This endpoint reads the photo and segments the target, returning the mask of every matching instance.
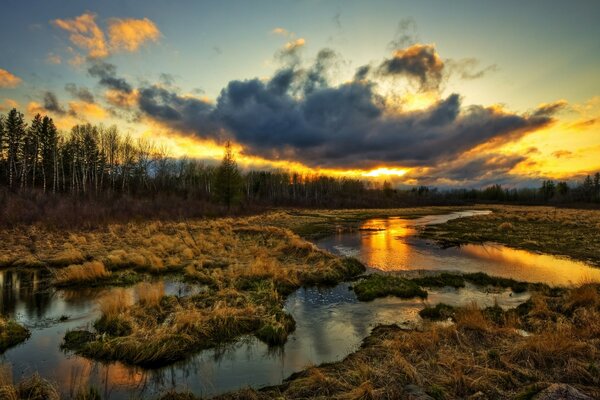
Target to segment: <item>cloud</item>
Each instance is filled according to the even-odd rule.
[[[134,52],[138,50],[145,42],[150,41],[156,42],[160,37],[160,31],[152,21],[147,18],[141,19],[126,19],[112,18],[108,24],[108,34],[110,41],[111,51],[125,51]]]
[[[296,60],[276,71],[270,79],[232,80],[224,87],[215,102],[179,93],[178,89],[163,84],[149,85],[134,89],[127,81],[117,75],[115,67],[107,63],[97,64],[90,74],[98,78],[112,96],[111,104],[137,112],[146,120],[158,123],[166,128],[204,140],[231,139],[243,147],[243,155],[259,157],[270,160],[292,160],[314,168],[367,169],[383,165],[422,169],[437,165],[451,165],[457,176],[477,167],[476,163],[458,168],[456,161],[475,149],[485,145],[487,153],[506,142],[513,141],[554,122],[553,115],[561,109],[561,102],[544,104],[529,113],[516,114],[496,106],[463,106],[460,95],[455,93],[444,97],[432,96],[429,107],[409,110],[394,106],[378,92],[377,74],[369,74],[369,67],[361,67],[357,73],[360,78],[334,85],[328,80],[336,63],[337,56],[332,50],[322,49],[311,65],[305,67]],[[397,56],[403,64],[385,66],[390,70],[425,78],[426,83],[439,78],[441,60],[431,46],[419,45]],[[479,162],[478,166],[494,171],[507,170],[522,159],[514,157],[506,160],[497,155]]]
[[[0,68],[0,88],[14,88],[18,86],[22,81],[21,78],[18,77],[11,73],[6,70]]]
[[[275,27],[271,32],[272,34],[279,35],[287,37],[293,34],[284,28],[280,27]]]
[[[19,108],[19,103],[16,101],[12,99],[7,98],[1,103],[0,104],[0,111],[10,110],[11,109],[15,108]]]
[[[464,58],[459,60],[446,60],[446,65],[450,72],[451,73],[456,73],[461,79],[468,80],[472,80],[481,78],[489,73],[496,72],[498,69],[497,65],[493,64],[485,67],[480,67],[480,61],[475,58]]]
[[[124,18],[113,18],[108,20],[107,35],[96,22],[96,14],[87,12],[72,19],[57,19],[52,22],[55,26],[70,33],[69,38],[71,42],[80,49],[84,50],[88,58],[93,59],[105,58],[111,54],[121,51],[135,52],[145,43],[149,41],[156,42],[160,37],[160,32],[155,23],[147,18],[140,19]],[[85,62],[85,58],[80,54],[76,53],[70,61],[71,65],[78,66]],[[53,60],[57,60],[57,56],[53,56]]]
[[[552,156],[558,158],[569,158],[573,156],[573,154],[571,151],[567,150],[557,150],[552,153]]]
[[[291,53],[304,46],[305,46],[306,42],[304,38],[297,38],[286,43],[284,47],[285,51]]]
[[[543,103],[532,113],[536,116],[547,116],[552,115],[564,109],[568,106],[568,102],[565,100],[560,100],[550,103]]]
[[[88,73],[93,77],[98,78],[100,85],[104,86],[110,89],[117,90],[126,93],[131,93],[133,89],[131,85],[123,78],[117,77],[115,65],[101,61],[97,61],[88,69]]]
[[[83,87],[79,87],[72,83],[67,83],[65,86],[65,90],[69,93],[74,97],[87,103],[95,103],[94,95],[87,88]]]
[[[60,56],[55,54],[51,52],[47,55],[46,60],[47,63],[57,65],[62,63],[62,59]]]
[[[105,118],[107,114],[105,110],[100,105],[83,101],[70,101],[69,104],[70,113],[75,116],[83,120],[87,120],[90,118],[98,120]]]
[[[118,90],[110,89],[105,92],[105,100],[111,105],[122,109],[129,110],[134,107],[138,104],[139,93],[136,89],[128,93]]]
[[[513,140],[550,123],[552,119],[548,116],[512,114],[481,106],[473,106],[462,110],[459,95],[453,94],[426,109],[404,113],[392,113],[386,107],[384,99],[376,93],[372,82],[352,82],[333,87],[319,87],[295,97],[290,92],[291,88],[298,85],[294,79],[305,79],[306,75],[290,74],[288,70],[281,70],[267,83],[258,79],[231,82],[222,91],[215,105],[195,98],[183,97],[164,88],[154,87],[140,90],[140,109],[147,117],[163,123],[175,129],[205,138],[218,139],[227,134],[243,146],[246,153],[272,159],[288,158],[302,162],[312,167],[369,168],[385,162],[405,166],[423,166],[458,157],[464,152],[484,143],[509,137]]]
[[[52,91],[48,91],[44,93],[43,102],[43,108],[49,112],[54,114],[61,115],[67,114],[65,110],[60,104],[56,95]]]
[[[571,124],[570,127],[576,129],[581,130],[585,130],[590,128],[596,125],[600,124],[600,118],[592,118],[588,119],[585,119],[577,121]]]
[[[73,19],[57,19],[53,21],[54,25],[70,33],[69,39],[74,44],[80,48],[87,51],[88,56],[92,58],[100,58],[108,56],[109,52],[104,33],[96,23],[96,14],[87,12]]]
[[[422,89],[437,89],[439,86],[443,77],[444,62],[439,56],[433,44],[415,44],[409,47],[395,51],[392,58],[384,61],[378,68],[378,72],[384,76],[403,76],[416,79],[419,81]]]
[[[417,26],[416,21],[411,17],[400,19],[394,39],[387,45],[389,49],[393,50],[410,46],[417,43],[419,40],[417,33]]]

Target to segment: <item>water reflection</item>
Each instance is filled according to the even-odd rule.
[[[14,317],[32,329],[30,340],[0,355],[0,362],[10,364],[15,380],[38,371],[44,378],[56,381],[66,396],[72,396],[80,386],[94,385],[100,389],[105,399],[149,398],[169,389],[190,390],[197,395],[209,396],[248,386],[258,387],[280,383],[284,378],[313,364],[336,361],[355,351],[373,327],[379,324],[397,323],[409,327],[419,323],[418,311],[424,306],[423,300],[403,300],[392,297],[380,299],[367,303],[359,302],[346,283],[327,289],[308,288],[299,290],[288,297],[285,306],[297,322],[297,329],[289,338],[284,347],[273,349],[252,337],[247,337],[231,345],[200,352],[184,362],[155,370],[143,370],[118,363],[104,364],[61,352],[60,344],[66,331],[90,326],[98,316],[97,302],[100,297],[114,295],[116,289],[55,290],[50,287],[47,272],[37,271],[0,270],[1,312]],[[364,231],[338,235],[319,242],[322,247],[359,257],[370,266],[388,270],[404,270],[413,269],[478,271],[525,280],[564,283],[584,276],[600,280],[599,272],[582,264],[550,256],[534,254],[498,246],[467,246],[443,250],[415,237],[415,226],[471,215],[465,212],[442,216],[432,216],[409,221],[396,218],[367,221]],[[514,307],[528,299],[528,293],[514,294],[510,291],[484,292],[472,285],[458,290],[447,288],[430,291],[427,302],[431,304],[442,302],[454,305],[466,304],[474,301],[482,307],[496,303],[505,308]],[[202,289],[171,280],[164,280],[165,294],[188,295]],[[138,287],[125,289],[135,302]],[[67,321],[59,322],[62,314],[70,317]]]
[[[417,226],[444,222],[449,219],[477,215],[466,211],[443,216],[431,216],[414,220],[409,220],[398,218],[376,219],[365,222],[361,231],[350,233],[340,233],[317,242],[319,246],[340,254],[355,256],[371,267],[387,271],[426,270],[453,270],[465,272],[484,272],[492,275],[532,282],[542,282],[558,285],[567,285],[576,284],[586,281],[600,281],[600,269],[566,258],[514,249],[498,244],[474,245],[465,245],[458,248],[442,249],[428,241],[422,240],[415,236]]]
[[[72,396],[78,388],[93,385],[100,389],[105,399],[151,398],[168,389],[190,390],[199,395],[214,395],[250,385],[256,387],[277,384],[294,372],[298,372],[310,365],[339,360],[357,349],[362,341],[375,325],[397,323],[409,327],[419,322],[418,312],[424,305],[423,300],[379,299],[369,303],[359,302],[346,282],[329,289],[306,288],[298,290],[287,299],[285,307],[297,321],[297,328],[284,347],[273,349],[252,337],[247,337],[233,344],[201,352],[186,361],[159,370],[145,370],[117,363],[105,364],[62,352],[59,347],[65,331],[89,326],[98,316],[97,299],[112,294],[114,289],[85,290],[79,296],[72,291],[56,291],[43,312],[17,316],[23,322],[32,328],[32,336],[27,342],[8,351],[0,357],[0,361],[11,365],[15,380],[38,371],[44,378],[56,381],[66,396]],[[431,292],[427,301],[433,304],[441,301],[456,305],[474,301],[482,305],[491,305],[496,301],[504,307],[513,307],[526,300],[528,294],[510,295],[509,291],[487,294],[470,286],[461,290],[448,289]],[[166,281],[164,286],[167,294],[189,294],[193,289],[182,283]],[[72,315],[66,322],[58,322],[57,315]],[[20,309],[22,299],[16,296],[16,309]],[[137,289],[133,287],[126,290],[134,296]]]

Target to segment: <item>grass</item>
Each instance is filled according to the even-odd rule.
[[[525,312],[505,311],[497,307],[479,308],[474,304],[453,309],[455,324],[448,326],[425,324],[422,330],[409,331],[395,326],[379,326],[365,339],[361,348],[341,361],[310,368],[294,375],[280,385],[259,390],[246,389],[216,397],[221,400],[282,398],[289,399],[324,398],[337,399],[364,398],[408,398],[417,394],[426,394],[436,399],[472,398],[521,399],[533,398],[536,394],[560,384],[593,398],[600,398],[600,373],[598,375],[600,310],[595,298],[600,291],[600,285],[589,285],[585,288],[568,289],[559,294],[538,292]],[[556,317],[549,319],[539,312],[544,307]],[[523,336],[517,329],[530,329],[530,336]],[[437,310],[442,313],[449,309],[441,305]],[[596,289],[593,294],[589,287]]]
[[[427,292],[420,288],[417,284],[410,280],[390,275],[370,274],[354,284],[353,289],[356,294],[358,299],[362,301],[370,301],[380,297],[393,296],[404,298],[412,298],[416,297],[423,298],[427,298]]]
[[[111,275],[110,271],[107,270],[102,262],[98,261],[92,261],[77,265],[71,265],[56,272],[56,284],[59,286],[69,286],[81,284],[89,284],[108,279]]]
[[[60,400],[61,398],[58,388],[55,384],[42,378],[36,373],[29,377],[21,380],[18,384],[13,384],[12,372],[9,366],[5,364],[0,364],[0,398],[4,400]],[[76,398],[76,400],[85,400],[82,398]]]
[[[574,259],[588,262],[600,267],[600,212],[596,210],[588,210],[545,207],[519,206],[501,206],[493,205],[484,207],[493,210],[491,214],[453,220],[444,224],[427,226],[421,233],[424,237],[430,238],[448,246],[470,243],[497,242],[512,247],[558,255],[568,256]]]
[[[446,320],[454,316],[456,311],[455,307],[448,305],[444,303],[439,303],[433,307],[428,306],[418,312],[422,319],[434,320]]]
[[[19,324],[13,320],[0,317],[0,354],[4,352],[8,349],[28,339],[30,335],[30,331],[26,328]]]
[[[72,332],[65,336],[63,348],[93,359],[124,362],[129,364],[155,367],[172,363],[186,358],[195,352],[250,334],[273,346],[282,345],[295,327],[293,319],[282,311],[285,295],[304,285],[325,285],[334,284],[362,273],[366,268],[354,259],[336,257],[319,249],[290,231],[279,227],[253,225],[244,220],[209,221],[205,226],[178,225],[168,237],[163,224],[147,226],[148,249],[162,241],[160,245],[172,258],[181,249],[171,236],[180,234],[183,238],[181,242],[194,248],[193,259],[186,266],[175,271],[191,282],[205,284],[207,289],[194,296],[165,296],[163,285],[144,282],[137,285],[135,291],[137,301],[124,297],[126,292],[113,291],[111,297],[102,298],[99,305],[102,315],[94,324],[94,330]],[[132,254],[110,251],[111,276],[126,271],[143,271],[147,273],[174,273],[163,256],[160,271],[150,270],[140,262],[132,265]],[[132,235],[127,232],[138,227],[113,227],[115,234]]]
[[[443,287],[448,286],[456,288],[461,288],[465,286],[465,281],[483,287],[490,286],[504,288],[509,288],[516,293],[521,293],[526,291],[531,288],[538,290],[546,289],[550,290],[549,286],[538,283],[534,284],[513,280],[515,279],[497,277],[491,276],[482,272],[474,273],[444,273],[421,277],[412,279],[413,282],[423,287]]]

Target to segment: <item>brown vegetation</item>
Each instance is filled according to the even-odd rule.
[[[600,398],[600,364],[600,340],[598,335],[600,323],[600,308],[597,302],[600,291],[600,285],[587,285],[556,296],[537,294],[536,298],[513,310],[481,310],[472,304],[457,310],[455,324],[448,326],[433,323],[426,325],[424,331],[409,331],[393,326],[378,326],[364,342],[361,349],[340,362],[314,367],[294,375],[282,385],[258,391],[246,390],[219,396],[220,399],[265,399],[277,397],[288,399],[315,398],[347,399],[354,398],[388,399],[393,398],[407,398],[419,391],[437,399],[467,398],[471,396],[500,399],[530,398],[555,382],[567,384],[594,398]],[[554,315],[550,320],[538,313],[541,306]],[[529,329],[528,335],[517,329]],[[574,304],[574,299],[585,299]]]
[[[570,209],[549,207],[499,206],[495,205],[482,207],[493,211],[491,214],[452,220],[444,224],[427,226],[422,233],[423,236],[436,240],[445,245],[457,245],[464,243],[496,242],[519,248],[559,255],[569,256],[575,259],[586,261],[600,266],[600,211],[592,210]]]

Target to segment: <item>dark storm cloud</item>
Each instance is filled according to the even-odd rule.
[[[74,97],[87,103],[94,103],[95,101],[93,94],[87,88],[83,87],[78,87],[72,83],[67,83],[65,86],[65,90],[71,94]]]
[[[483,67],[480,67],[480,61],[475,58],[466,58],[458,60],[446,60],[446,66],[449,71],[449,73],[458,75],[459,78],[466,80],[472,80],[481,78],[490,73],[497,71],[498,67],[494,64]]]
[[[438,88],[443,78],[444,67],[444,63],[437,53],[433,45],[421,44],[416,44],[404,49],[398,50],[394,53],[392,58],[386,60],[379,66],[378,71],[382,76],[403,76],[418,79],[422,89],[427,90]]]
[[[455,169],[449,172],[453,179],[474,175],[479,171],[508,171],[519,159],[478,160],[458,167],[455,163],[465,152],[483,144],[495,146],[520,137],[552,122],[552,114],[561,108],[557,105],[545,105],[527,114],[516,114],[482,106],[462,107],[460,95],[452,94],[423,110],[404,112],[388,108],[386,100],[377,93],[373,74],[368,66],[360,67],[353,81],[331,86],[327,78],[336,62],[335,52],[323,49],[312,65],[304,68],[294,60],[279,70],[268,80],[256,79],[230,81],[222,90],[215,103],[180,94],[176,88],[155,85],[139,88],[138,107],[141,114],[182,132],[210,139],[232,139],[242,145],[245,153],[272,159],[283,159],[299,161],[313,167],[350,168],[370,168],[383,164],[419,167],[428,167],[451,163]],[[427,81],[438,81],[443,63],[432,46],[418,45],[396,53],[395,62],[388,60],[381,65],[389,73],[404,73]],[[102,68],[106,73],[94,72],[103,82],[110,78],[120,81],[113,68]]]
[[[320,50],[313,65],[306,73],[304,84],[304,92],[309,93],[316,89],[325,87],[328,85],[326,72],[329,71],[334,64],[336,59],[336,53],[330,49],[326,48],[321,50]]]
[[[180,130],[211,138],[218,138],[224,132],[243,145],[247,153],[269,158],[286,157],[303,162],[308,165],[347,168],[368,168],[382,163],[394,163],[406,166],[423,166],[457,157],[463,152],[483,143],[508,136],[513,139],[549,123],[552,119],[547,116],[510,114],[479,106],[474,106],[461,111],[460,95],[453,94],[428,109],[404,114],[386,113],[385,101],[373,91],[373,83],[356,81],[333,87],[321,87],[299,96],[290,95],[290,88],[296,84],[295,79],[304,79],[287,68],[278,72],[270,81],[264,82],[258,79],[230,82],[220,95],[215,106],[194,98],[182,97],[163,88],[148,88],[140,90],[140,108],[147,115]]]
[[[444,177],[448,179],[467,181],[480,181],[484,179],[496,177],[508,174],[515,166],[528,159],[524,156],[520,155],[512,155],[508,156],[491,154],[484,157],[482,156],[451,168],[445,168],[438,172]]]
[[[43,101],[43,105],[44,109],[50,112],[60,115],[64,115],[68,112],[61,106],[56,95],[52,91],[48,91],[44,93]]]
[[[131,85],[124,79],[117,76],[116,67],[112,64],[100,61],[96,61],[88,70],[88,72],[91,76],[99,79],[99,83],[104,86],[108,88],[120,91],[127,93],[131,93],[132,89]]]
[[[417,32],[418,31],[416,21],[411,17],[400,19],[394,39],[388,44],[388,48],[392,50],[398,49],[410,46],[418,42],[419,40]]]
[[[155,86],[140,89],[138,103],[141,111],[154,119],[161,121],[177,129],[184,131],[192,131],[198,134],[213,129],[210,119],[210,113],[213,108],[210,104],[194,98],[188,97],[183,97],[167,89]]]

